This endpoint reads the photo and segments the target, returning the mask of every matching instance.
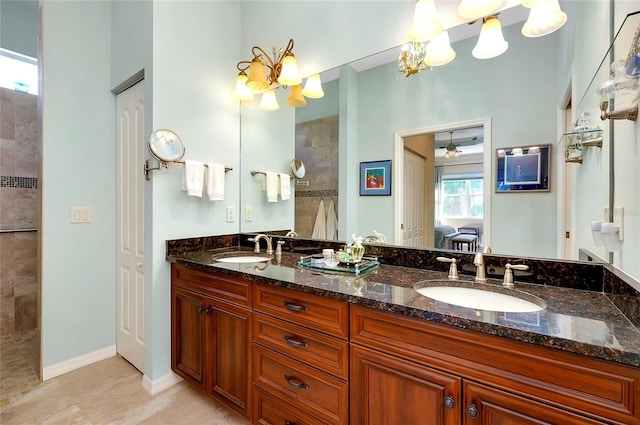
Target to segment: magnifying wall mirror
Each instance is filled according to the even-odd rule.
[[[180,161],[185,154],[185,148],[183,143],[179,137],[172,131],[164,129],[160,129],[153,132],[150,136],[148,143],[149,149],[154,158],[163,164]]]
[[[305,167],[302,161],[301,160],[296,158],[291,161],[291,169],[293,174],[295,178],[300,179],[304,177],[306,172]]]

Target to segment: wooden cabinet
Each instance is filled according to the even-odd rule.
[[[349,424],[348,337],[348,303],[331,299],[256,283],[254,287],[253,348],[254,397],[256,401],[253,418],[255,424]],[[273,405],[283,406],[276,410]]]
[[[251,411],[251,365],[250,361],[251,335],[250,282],[226,276],[201,272],[178,265],[172,265],[172,368],[177,374],[199,386],[209,394],[244,416],[249,418]]]
[[[390,424],[457,425],[461,422],[462,379],[456,376],[359,346],[352,346],[351,351],[351,424],[386,425]]]
[[[460,423],[472,425],[481,424],[596,424],[600,423],[621,424],[640,424],[640,369],[603,361],[543,347],[447,326],[358,306],[351,305],[351,401],[352,423],[367,424],[380,422],[367,420],[367,412],[381,414],[377,405],[378,401],[397,398],[397,387],[402,380],[396,377],[404,375],[406,380],[416,382],[416,388],[431,388],[432,394],[422,406],[422,412],[435,412],[433,419],[417,423],[446,423],[438,412],[448,395],[460,410]],[[452,379],[456,377],[463,383],[461,393],[447,393],[443,383],[411,372],[412,368],[419,370],[441,372]],[[406,414],[404,408],[421,409],[413,403],[408,403],[396,412],[385,412],[389,416]],[[386,379],[387,385],[371,385],[365,379]],[[421,389],[425,398],[428,393],[427,389]]]

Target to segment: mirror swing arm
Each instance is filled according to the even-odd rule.
[[[150,136],[148,142],[148,148],[150,153],[158,162],[157,166],[151,167],[150,159],[145,160],[144,169],[144,174],[147,181],[151,180],[151,175],[149,171],[166,169],[170,163],[184,164],[186,162],[182,158],[184,157],[185,149],[183,142],[172,130],[160,129],[153,132]],[[225,173],[234,169],[229,166],[225,166]]]

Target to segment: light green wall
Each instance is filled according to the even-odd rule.
[[[44,50],[42,92],[42,167],[41,178],[42,212],[41,291],[42,313],[42,364],[46,367],[108,347],[115,344],[115,172],[115,99],[110,90],[110,3],[105,1],[85,2],[47,2],[42,5],[42,41]],[[70,224],[70,209],[74,206],[89,206],[92,210],[92,222],[88,224]]]
[[[38,0],[2,0],[0,3],[0,47],[35,58],[38,56],[38,43],[39,23]]]

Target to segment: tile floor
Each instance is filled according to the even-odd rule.
[[[30,330],[7,332],[3,332],[0,341],[0,410],[10,405],[32,390],[40,385],[40,381],[37,376],[38,362],[38,345],[39,333],[37,329],[30,329]]]
[[[21,338],[3,335],[0,355],[2,359],[1,382],[2,404],[0,408],[0,423],[4,425],[59,424],[138,424],[177,425],[200,424],[223,425],[249,425],[249,422],[183,381],[152,397],[141,386],[142,374],[120,357],[110,358],[40,383],[34,373],[28,374],[29,356],[20,361],[17,355],[9,355],[11,351],[21,351],[14,346],[26,346],[9,341]],[[14,347],[7,349],[12,343]]]

